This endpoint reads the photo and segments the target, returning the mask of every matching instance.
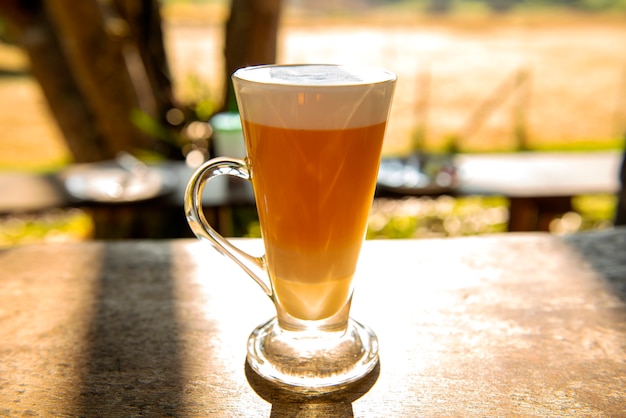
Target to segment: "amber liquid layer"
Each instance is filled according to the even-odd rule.
[[[335,130],[303,130],[272,127],[244,121],[244,131],[247,141],[249,163],[270,276],[277,301],[286,312],[296,318],[308,320],[324,319],[338,312],[350,298],[353,277],[365,231],[375,187],[385,127],[385,123],[364,127]]]

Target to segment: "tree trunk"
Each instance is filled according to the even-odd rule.
[[[40,1],[34,1],[26,4],[18,0],[0,2],[0,10],[12,27],[20,44],[29,57],[31,73],[39,82],[50,109],[63,135],[67,145],[76,162],[90,162],[110,158],[114,156],[108,148],[102,135],[94,128],[95,118],[74,79],[63,52],[58,38],[45,13]]]
[[[140,98],[127,67],[122,42],[113,40],[105,30],[105,19],[98,0],[83,0],[72,3],[70,8],[64,0],[48,0],[43,4],[61,38],[63,48],[77,83],[86,100],[96,116],[96,128],[106,138],[109,151],[115,153],[126,150],[151,149],[155,146],[155,140],[139,130],[131,120],[132,112],[139,110],[150,111],[154,109],[142,109]]]
[[[127,22],[129,32],[125,40],[126,48],[131,49],[130,53],[138,53],[143,65],[143,72],[149,86],[150,93],[153,98],[156,112],[153,116],[157,118],[163,118],[167,111],[173,107],[174,101],[172,90],[172,84],[166,52],[164,47],[159,4],[158,0],[114,0],[113,4],[119,16]]]
[[[231,11],[226,27],[225,52],[225,78],[224,110],[236,110],[236,103],[230,76],[237,69],[245,66],[276,63],[276,59],[278,30],[280,15],[282,7],[282,0],[232,0]]]

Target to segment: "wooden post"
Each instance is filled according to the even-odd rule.
[[[62,133],[75,162],[89,162],[112,158],[113,154],[106,144],[105,138],[95,127],[95,116],[85,99],[75,79],[55,30],[43,9],[41,2],[37,1],[27,3],[17,0],[0,2],[0,10],[7,19],[21,46],[29,56],[31,73],[39,82],[50,109]]]
[[[237,108],[230,76],[237,69],[246,66],[264,64],[271,64],[276,62],[277,48],[277,41],[279,22],[282,5],[282,0],[232,0],[230,15],[226,25],[225,52],[225,86],[223,110],[235,111]]]

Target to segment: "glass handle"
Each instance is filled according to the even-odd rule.
[[[264,279],[268,277],[264,256],[256,257],[250,255],[233,245],[210,225],[205,216],[202,207],[202,195],[207,182],[221,175],[233,176],[250,181],[250,174],[245,160],[225,158],[216,158],[206,162],[195,171],[189,181],[185,192],[184,205],[187,221],[194,234],[201,240],[207,240],[219,252],[231,259],[251,277],[271,299],[273,295],[271,288]]]

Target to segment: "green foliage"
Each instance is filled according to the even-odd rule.
[[[199,120],[203,120],[202,117],[208,117],[213,113],[217,107],[217,101],[215,100],[211,85],[206,80],[196,73],[188,73],[185,77],[181,85],[181,100],[186,103],[191,104],[196,107],[196,111],[205,112],[198,116]]]
[[[219,100],[216,99],[216,95],[213,91],[212,86],[202,77],[195,73],[188,73],[185,77],[180,87],[181,93],[181,101],[185,103],[193,109],[196,120],[203,121],[207,121],[219,110]]]
[[[163,124],[162,124],[144,111],[135,108],[131,114],[131,119],[132,123],[145,133],[153,137],[158,139],[165,140],[169,139],[170,134]]]
[[[616,137],[615,138],[582,140],[571,140],[565,143],[553,143],[546,141],[533,143],[531,147],[527,147],[534,151],[550,152],[554,151],[573,152],[604,151],[620,150],[624,148],[624,139]]]
[[[486,197],[476,196],[455,198],[448,196],[439,197],[411,197],[399,200],[381,199],[375,201],[370,216],[367,234],[367,239],[397,239],[465,236],[505,232],[507,231],[508,212],[508,200],[502,197]],[[616,197],[612,195],[584,195],[575,197],[572,202],[574,211],[565,214],[555,222],[553,233],[566,233],[611,227],[616,205]]]
[[[399,200],[393,199],[379,199],[375,201],[370,216],[367,235],[367,239],[384,238],[415,238],[465,236],[488,233],[505,232],[508,217],[507,200],[500,197],[480,197],[476,196],[455,198],[449,196],[431,197],[411,197]]]
[[[58,209],[35,215],[15,215],[0,217],[0,248],[4,247],[34,243],[47,242],[58,242],[84,240],[91,238],[93,231],[93,222],[90,216],[82,210],[75,209],[65,210]]]
[[[251,238],[261,238],[261,234],[260,223],[256,220],[251,222],[248,226],[248,229],[244,237]]]
[[[575,212],[579,214],[581,218],[580,230],[586,230],[602,228],[609,226],[614,216],[617,204],[617,196],[609,194],[601,195],[587,195],[577,196],[572,199],[572,206]]]
[[[200,101],[195,104],[194,111],[198,120],[203,121],[208,121],[211,117],[217,110],[217,106],[215,102],[209,98],[210,99],[204,99]]]

